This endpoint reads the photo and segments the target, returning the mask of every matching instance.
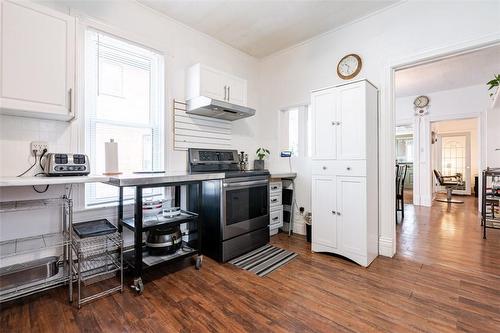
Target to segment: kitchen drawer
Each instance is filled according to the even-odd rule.
[[[353,176],[366,176],[366,160],[352,160],[350,161],[313,161],[312,168],[312,175],[330,175]]]
[[[270,182],[269,186],[269,190],[271,195],[281,193],[282,189],[282,183],[281,181],[279,182]]]
[[[272,210],[270,213],[270,229],[278,228],[283,226],[283,210],[281,205],[280,208],[281,209]]]
[[[271,209],[272,211],[273,207],[280,206],[282,205],[282,194],[280,191],[279,193],[271,194],[269,198],[269,200]]]

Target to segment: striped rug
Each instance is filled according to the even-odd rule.
[[[297,256],[297,254],[268,244],[262,247],[238,257],[228,262],[240,268],[254,273],[261,277],[284,265]]]

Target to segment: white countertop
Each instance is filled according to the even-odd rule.
[[[275,179],[282,178],[286,178],[291,179],[296,178],[297,174],[296,172],[271,172],[270,178],[277,178]]]
[[[70,176],[48,177],[43,176],[37,177],[32,176],[22,177],[0,177],[0,187],[32,186],[43,185],[56,185],[75,184],[79,184],[97,182],[107,182],[110,178],[106,176],[94,175],[90,175],[88,176]]]
[[[149,173],[135,174],[127,174],[115,176],[111,176],[107,183],[116,186],[135,186],[161,184],[163,183],[168,184],[181,183],[220,179],[226,178],[224,173],[210,173],[190,174],[185,171],[182,172]]]

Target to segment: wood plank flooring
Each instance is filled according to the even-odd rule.
[[[196,271],[189,261],[148,273],[145,293],[140,297],[129,290],[84,306],[80,311],[66,303],[66,290],[62,288],[2,306],[0,317],[1,332],[500,332],[500,230],[488,230],[488,240],[482,240],[476,206],[477,200],[467,197],[466,204],[449,206],[437,202],[432,208],[406,206],[405,219],[398,227],[398,254],[393,258],[378,257],[367,270],[337,256],[311,253],[309,245],[302,236],[288,237],[282,234],[273,237],[272,244],[296,251],[300,255],[288,264],[262,278],[228,264],[221,265],[205,257],[203,269]]]

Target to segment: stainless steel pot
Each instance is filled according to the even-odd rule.
[[[180,229],[180,225],[175,227],[166,227],[154,229],[150,230],[147,237],[146,244],[148,251],[150,255],[163,255],[170,254],[175,252],[181,247],[182,243],[182,234]]]

